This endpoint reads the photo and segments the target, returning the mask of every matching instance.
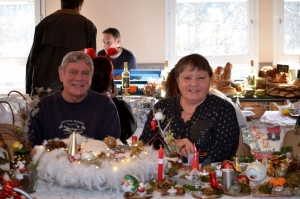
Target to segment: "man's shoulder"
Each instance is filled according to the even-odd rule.
[[[106,106],[110,104],[114,104],[112,100],[107,95],[93,91],[94,90],[89,90],[89,94],[91,99],[92,99],[93,102],[91,103],[95,103],[94,102],[98,104],[100,104],[104,106]]]
[[[105,56],[106,54],[105,50],[104,49],[100,50],[97,54],[97,56]]]
[[[122,53],[125,53],[123,54],[134,56],[134,54],[129,50],[125,48],[124,47]]]

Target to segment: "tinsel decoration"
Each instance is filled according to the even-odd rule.
[[[288,152],[289,153],[278,155],[273,155],[271,159],[269,160],[268,161],[268,165],[267,172],[268,176],[272,177],[276,177],[276,172],[275,174],[276,168],[281,167],[285,169],[287,169],[289,166],[291,160],[290,159],[291,154]],[[286,156],[286,158],[282,159],[280,158],[283,157]]]
[[[130,146],[131,155],[136,155],[140,153],[144,150],[144,145],[142,141],[141,140],[137,140],[134,144]]]
[[[14,189],[15,187],[19,187],[18,186],[17,182],[13,181],[5,181],[4,179],[3,183],[2,190],[0,194],[0,199],[4,199],[11,198],[11,197],[15,199],[24,199],[21,194],[16,192]]]
[[[66,148],[67,148],[67,146],[63,141],[59,140],[49,140],[45,146],[45,147],[47,151],[51,151],[55,149]]]

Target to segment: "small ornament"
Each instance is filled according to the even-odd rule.
[[[66,148],[67,148],[67,146],[63,141],[59,140],[49,140],[45,146],[45,148],[47,151],[51,151],[55,149]]]
[[[281,177],[286,178],[287,174],[287,170],[282,167],[277,167],[275,171],[276,178],[277,177]]]
[[[234,184],[230,189],[230,193],[236,194],[240,193],[241,189],[241,186],[237,184]]]
[[[163,119],[163,115],[161,111],[159,111],[155,113],[155,119],[158,120],[162,120]]]
[[[117,144],[117,142],[115,138],[111,136],[109,136],[104,139],[104,143],[110,148],[115,148]]]
[[[136,176],[132,175],[125,175],[121,182],[121,189],[125,192],[129,192],[133,193],[137,192],[139,184],[139,180]]]
[[[233,164],[233,168],[234,166],[235,171],[240,172],[242,172],[242,170],[240,166],[239,157],[234,157],[233,160],[234,158]]]
[[[68,154],[69,156],[73,156],[78,153],[78,146],[76,140],[76,131],[74,131],[71,135],[71,142],[69,147]]]
[[[143,181],[140,181],[139,184],[138,188],[138,192],[141,193],[145,192],[145,187]]]
[[[142,141],[140,140],[136,141],[133,146],[132,144],[130,147],[131,156],[132,155],[137,155],[143,151],[144,149],[144,145]]]
[[[221,164],[221,168],[225,169],[229,169],[233,168],[233,163],[229,160],[224,160]]]
[[[236,177],[238,178],[237,179],[238,183],[242,184],[249,185],[249,180],[247,176],[245,175],[240,175]]]
[[[151,125],[151,129],[154,133],[157,129],[157,120],[156,122],[155,118],[153,118],[150,124]]]
[[[210,179],[210,186],[213,188],[215,188],[219,190],[222,190],[221,186],[217,183],[216,178],[216,172],[211,172],[209,173]]]

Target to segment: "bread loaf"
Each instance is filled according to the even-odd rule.
[[[211,88],[212,87],[219,90],[220,88],[227,87],[225,88],[232,87],[230,86],[232,82],[231,77],[231,72],[232,66],[228,61],[225,66],[225,67],[218,66],[214,71],[212,78],[211,84]]]
[[[300,88],[300,78],[298,78],[293,82],[292,86],[299,88]]]
[[[300,96],[300,88],[299,88],[292,86],[277,86],[273,88],[268,91],[268,94],[272,96],[289,97],[296,97]]]
[[[278,69],[270,67],[271,66],[266,66],[261,69],[263,71],[265,71],[265,77],[267,82],[274,83],[289,83],[291,78],[291,76],[290,72],[280,72]]]
[[[214,70],[214,75],[221,75],[223,73],[224,69],[223,67],[219,66]]]
[[[221,75],[221,79],[224,80],[230,80],[231,79],[231,75],[232,65],[228,62],[227,62],[224,68],[224,70],[222,74]]]
[[[236,89],[232,87],[222,87],[217,89],[225,95],[228,96],[232,96],[237,94],[236,91]]]

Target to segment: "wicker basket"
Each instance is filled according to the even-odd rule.
[[[258,119],[265,113],[266,109],[265,109],[261,107],[262,108],[253,108],[251,111],[255,113],[254,118],[254,119]]]
[[[263,105],[259,104],[255,104],[251,103],[253,104],[248,104],[248,106],[242,107],[244,111],[245,110],[251,111],[255,113],[254,118],[254,119],[258,119],[265,113],[266,109],[261,106]]]

